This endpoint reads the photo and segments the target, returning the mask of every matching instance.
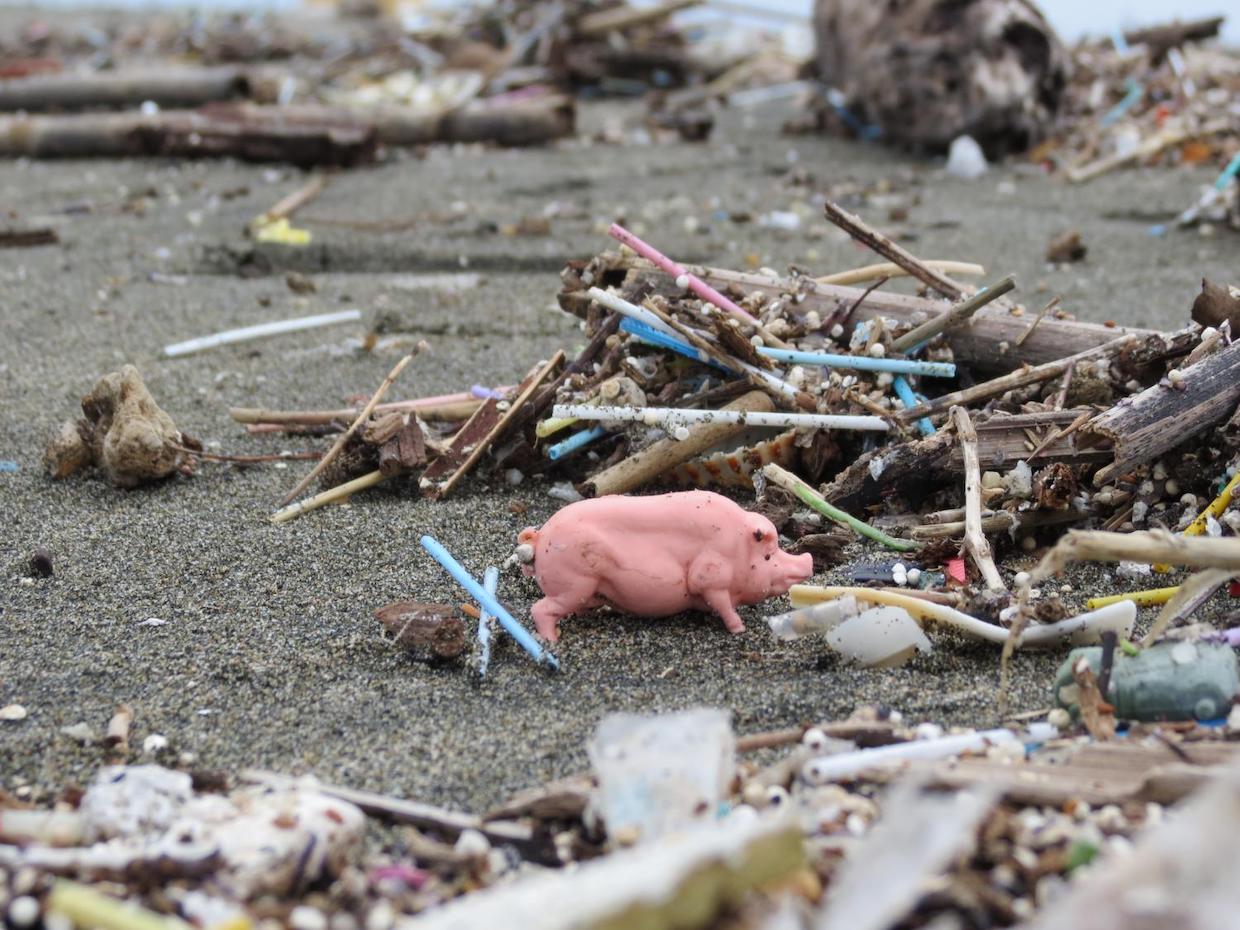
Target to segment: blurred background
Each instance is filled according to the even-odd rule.
[[[1117,29],[1125,29],[1173,18],[1192,19],[1225,14],[1229,4],[1212,0],[1181,0],[1173,6],[1159,0],[1095,0],[1091,2],[1076,0],[1044,0],[1039,5],[1064,40],[1071,42],[1087,36],[1095,37],[1109,35]],[[105,3],[87,3],[82,0],[41,0],[32,4],[0,2],[0,6],[99,6],[140,8],[150,6],[181,6],[211,8],[287,8],[297,6],[300,0],[132,0],[109,0]],[[708,9],[691,15],[717,16],[721,10],[744,18],[743,8],[760,9],[775,17],[784,16],[809,18],[813,0],[750,0],[745,2],[711,4],[714,10]],[[1235,17],[1223,26],[1222,37],[1229,44],[1240,44],[1240,17]],[[414,0],[408,7],[440,7],[458,5],[469,0]],[[644,5],[644,0],[636,0],[635,5]],[[758,14],[753,19],[768,18]]]

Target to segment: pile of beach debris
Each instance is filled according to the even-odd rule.
[[[258,770],[229,779],[182,762],[127,764],[128,747],[110,743],[111,763],[53,807],[24,790],[0,796],[0,910],[11,927],[154,928],[316,928],[671,927],[820,928],[1067,926],[1122,926],[1130,913],[1166,926],[1211,927],[1235,908],[1226,871],[1237,853],[1237,724],[1208,728],[1192,723],[1132,726],[1124,740],[1083,735],[1081,722],[1060,708],[1046,721],[975,731],[906,724],[896,711],[863,706],[848,720],[735,736],[727,712],[705,708],[655,716],[615,715],[602,720],[588,746],[592,771],[534,788],[481,816]],[[148,758],[167,754],[166,741],[144,749]],[[1166,808],[1196,795],[1170,818]]]

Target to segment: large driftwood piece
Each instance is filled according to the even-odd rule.
[[[1043,138],[1051,130],[1066,81],[1069,57],[1055,33],[1033,4],[1024,0],[904,0],[897,4],[874,3],[870,0],[816,0],[814,21],[817,40],[816,62],[822,82],[842,90],[853,113],[881,130],[883,138],[897,144],[937,150],[945,149],[958,135],[971,134],[989,153],[1019,151]]]
[[[1180,371],[1178,384],[1161,382],[1135,396],[1121,401],[1080,429],[1084,438],[1109,443],[1114,451],[1115,462],[1095,475],[1095,484],[1101,486],[1118,474],[1145,463],[1229,417],[1240,400],[1240,341]]]
[[[984,371],[1009,371],[1023,364],[1039,365],[1102,346],[1121,335],[1153,336],[1154,331],[1051,318],[1044,319],[1021,345],[1017,342],[1029,329],[1031,321],[1027,316],[1017,316],[991,305],[977,312],[970,322],[945,336],[959,362],[967,362]],[[949,311],[951,303],[878,290],[865,296],[865,289],[838,285],[818,284],[807,278],[783,279],[716,268],[686,265],[686,269],[733,298],[756,292],[771,298],[803,294],[796,308],[801,312],[815,310],[824,321],[857,305],[850,318],[852,322],[867,321],[879,316],[915,326],[932,316]],[[672,279],[638,258],[626,264],[639,269],[637,281],[649,280],[668,285]],[[561,303],[569,312],[576,312],[572,294],[563,296]]]
[[[72,110],[90,108],[136,108],[148,100],[166,108],[190,107],[244,96],[249,88],[245,71],[232,67],[198,68],[174,68],[44,74],[0,81],[0,110],[16,111]]]
[[[168,110],[150,114],[140,112],[0,117],[0,156],[22,156],[43,158],[120,157],[167,155],[183,157],[233,157],[253,161],[284,161],[301,165],[333,164],[349,165],[373,159],[377,143],[404,146],[444,143],[490,142],[510,146],[540,144],[572,133],[574,124],[574,105],[567,98],[555,97],[503,106],[473,104],[451,112],[429,113],[410,108],[388,106],[354,110],[311,105],[279,107],[244,104],[215,104],[196,110]]]
[[[1078,408],[1014,415],[996,414],[987,419],[974,422],[978,440],[978,455],[983,470],[1006,471],[1016,466],[1018,462],[1028,459],[1043,441],[1072,424],[1084,412]],[[1097,464],[1109,461],[1112,455],[1109,450],[1098,448],[1077,448],[1073,433],[1054,438],[1038,455],[1032,466],[1037,467],[1055,462],[1066,462],[1072,464]],[[950,460],[953,467],[962,466],[963,460],[960,449],[954,448]]]
[[[927,494],[933,485],[950,473],[952,452],[955,444],[954,437],[949,431],[940,431],[926,438],[908,441],[879,449],[863,455],[822,489],[823,497],[847,511],[854,512],[877,501],[889,490],[919,499]]]

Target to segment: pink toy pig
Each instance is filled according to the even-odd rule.
[[[519,542],[533,546],[533,559],[522,570],[536,579],[545,596],[531,609],[537,630],[546,641],[557,642],[559,620],[607,604],[638,616],[665,617],[692,608],[717,612],[730,632],[741,633],[746,629],[735,608],[741,604],[753,604],[782,593],[812,575],[812,556],[794,556],[779,550],[776,528],[767,518],[746,511],[728,498],[703,490],[642,497],[610,496],[573,503],[558,512],[539,529],[527,528],[518,535]]]

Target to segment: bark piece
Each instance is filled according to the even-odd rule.
[[[1081,437],[1097,443],[1108,442],[1114,451],[1115,463],[1098,471],[1094,479],[1095,486],[1102,486],[1118,474],[1150,461],[1229,417],[1240,400],[1240,341],[1173,375],[1136,396],[1124,399],[1080,429]]]
[[[1193,320],[1203,326],[1219,327],[1225,322],[1230,323],[1231,331],[1235,336],[1240,336],[1240,296],[1235,295],[1229,287],[1215,284],[1203,278],[1201,292],[1194,301],[1191,314]]]
[[[464,623],[454,606],[449,605],[400,601],[375,610],[374,615],[391,635],[396,643],[412,651],[427,652],[439,658],[453,658],[462,654],[466,648]]]
[[[1080,232],[1076,230],[1069,230],[1055,236],[1050,240],[1045,257],[1048,262],[1058,264],[1074,263],[1082,260],[1086,257],[1088,249],[1083,242]]]
[[[866,0],[818,0],[815,6],[816,59],[821,80],[845,93],[849,108],[864,121],[878,126],[886,139],[897,144],[944,151],[958,135],[972,135],[990,156],[1023,149],[1045,137],[1052,127],[1066,82],[1069,57],[1051,27],[1032,3],[1013,0],[910,0],[896,5],[871,3]]]

